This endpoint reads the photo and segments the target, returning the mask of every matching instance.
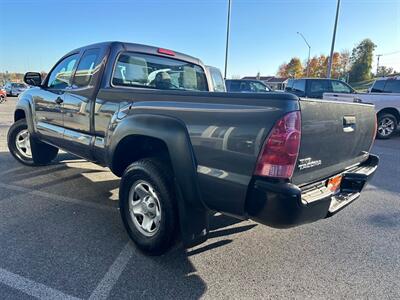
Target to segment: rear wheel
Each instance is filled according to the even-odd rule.
[[[44,143],[31,136],[28,130],[26,119],[22,119],[15,122],[10,128],[8,134],[8,147],[11,154],[20,162],[26,165],[32,166],[49,164],[58,154],[58,148],[52,146]]]
[[[377,138],[382,139],[387,139],[391,138],[396,131],[397,129],[397,118],[393,115],[389,113],[384,113],[386,114],[378,115],[377,136]]]
[[[5,100],[5,99],[4,95],[0,95],[0,104],[4,102]]]
[[[160,255],[168,251],[175,241],[178,225],[178,220],[173,187],[172,175],[168,166],[156,159],[142,159],[130,165],[126,170],[121,180],[120,189],[120,212],[125,227],[130,237],[135,243],[140,250],[149,255]]]

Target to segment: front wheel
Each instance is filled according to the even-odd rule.
[[[395,116],[389,113],[387,113],[378,116],[377,134],[377,138],[382,139],[388,139],[392,137],[393,136],[397,129],[397,120]]]
[[[125,227],[130,237],[141,251],[149,255],[160,255],[168,251],[175,241],[178,224],[178,214],[176,206],[171,171],[167,164],[165,164],[156,159],[143,159],[133,163],[127,168],[122,177],[120,185],[120,212]]]
[[[32,166],[43,165],[49,164],[58,154],[58,148],[52,146],[44,143],[31,136],[28,130],[26,119],[22,119],[15,122],[10,128],[8,132],[8,147],[11,154],[20,162],[26,165]]]

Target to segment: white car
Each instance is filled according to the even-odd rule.
[[[374,104],[377,112],[377,118],[378,122],[377,129],[377,138],[386,139],[392,137],[400,126],[400,76],[394,76],[396,77],[381,78],[377,79],[367,93],[356,93],[352,94],[340,93],[323,93],[323,99],[350,102],[362,102]]]

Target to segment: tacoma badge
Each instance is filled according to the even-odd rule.
[[[299,163],[298,168],[301,170],[310,168],[321,165],[322,161],[320,160],[314,160],[313,162],[312,158],[306,158],[302,159],[299,159]]]

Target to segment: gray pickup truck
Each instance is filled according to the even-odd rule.
[[[60,59],[43,81],[39,73],[30,72],[25,75],[24,81],[33,87],[20,95],[14,115],[15,122],[8,132],[8,147],[13,156],[22,163],[33,167],[52,163],[60,149],[107,167],[121,179],[119,194],[120,211],[124,225],[130,237],[143,252],[152,255],[162,254],[170,248],[179,236],[187,247],[206,241],[209,232],[208,219],[210,212],[216,211],[243,219],[250,218],[260,223],[279,228],[286,228],[311,222],[331,216],[359,197],[362,190],[377,168],[378,157],[369,153],[375,137],[375,114],[373,105],[302,99],[290,93],[230,93],[208,92],[209,79],[200,60],[171,50],[123,42],[108,42],[83,47],[72,51]]]

